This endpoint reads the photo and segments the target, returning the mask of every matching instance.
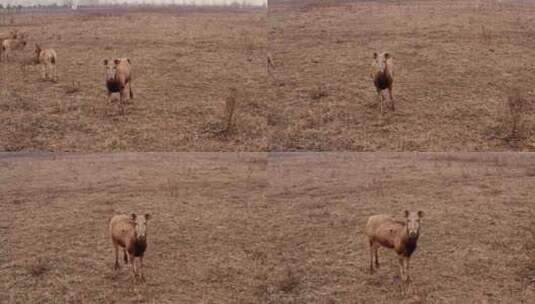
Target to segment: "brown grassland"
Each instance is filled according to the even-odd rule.
[[[271,219],[271,234],[285,236],[274,240],[283,254],[274,257],[281,273],[286,273],[283,291],[265,291],[266,303],[526,303],[530,303],[535,295],[535,254],[533,188],[535,180],[535,160],[532,154],[395,154],[307,153],[301,154],[281,154],[269,158],[269,186],[266,197],[274,213],[280,215]],[[404,209],[425,211],[422,233],[416,250],[411,259],[412,293],[406,297],[400,297],[397,256],[393,251],[382,249],[378,253],[382,266],[375,275],[370,275],[368,243],[364,230],[368,216],[385,212],[401,219]]]
[[[400,151],[482,151],[535,150],[534,80],[535,66],[535,1],[455,0],[436,0],[378,1],[310,0],[280,1],[276,0],[269,3],[269,50],[276,65],[272,81],[278,110],[267,118],[271,131],[270,150],[285,151],[303,150]],[[370,77],[370,67],[374,51],[388,51],[393,55],[395,69],[394,92],[397,108],[380,116],[376,92]],[[516,95],[522,96],[524,106],[513,111],[522,113],[522,131],[511,137],[512,116],[506,101]]]
[[[197,10],[93,10],[19,13],[0,26],[2,32],[17,28],[30,34],[30,45],[10,63],[0,63],[0,117],[2,121],[0,149],[10,151],[34,150],[75,151],[336,151],[476,151],[535,150],[535,126],[533,81],[535,49],[535,1],[470,1],[466,0],[392,1],[297,0],[293,1],[270,1],[268,10],[211,9]],[[135,99],[127,107],[127,116],[119,115],[118,102],[107,104],[104,84],[102,59],[125,56],[133,61]],[[379,116],[376,93],[369,75],[373,51],[389,51],[394,57],[395,70],[394,93],[397,109]],[[39,68],[30,62],[34,42],[57,49],[60,81],[56,83],[39,81]],[[226,132],[225,101],[236,90],[233,128]],[[272,76],[268,76],[265,63],[267,51],[276,63]]]
[[[270,101],[265,63],[267,42],[265,10],[218,9],[183,10],[179,9],[143,10],[93,10],[19,13],[7,18],[0,28],[1,33],[16,28],[29,34],[29,45],[9,63],[0,62],[0,118],[3,126],[0,130],[0,150],[15,151],[28,150],[81,151],[265,151],[267,134],[265,112]],[[108,104],[105,85],[103,60],[126,56],[132,60],[134,100],[126,106],[126,116],[120,116],[118,101]],[[34,43],[55,49],[58,54],[59,83],[40,81],[40,69],[31,63]],[[234,128],[229,132],[221,132],[224,126],[225,101],[233,88],[237,90],[237,101]]]
[[[279,304],[390,303],[530,303],[535,296],[535,154],[516,152],[467,153],[457,151],[535,151],[535,60],[535,1],[409,0],[405,1],[275,0],[265,10],[229,8],[195,9],[96,9],[21,12],[0,21],[0,34],[16,28],[30,35],[28,47],[0,65],[0,152],[0,171],[0,303],[252,303]],[[404,209],[425,211],[421,237],[411,261],[412,292],[406,296],[400,294],[397,258],[393,250],[379,249],[380,268],[376,274],[369,274],[369,249],[364,229],[368,216],[384,212],[401,219]],[[135,281],[129,266],[114,272],[113,248],[108,233],[108,221],[114,213],[150,213],[145,269],[146,282]],[[134,98],[126,107],[126,115],[120,115],[118,101],[108,104],[102,60],[128,56],[132,60]],[[389,51],[394,57],[396,110],[380,115],[375,91],[369,73],[374,51]],[[58,52],[59,82],[40,81],[40,68],[32,62],[34,42]],[[451,151],[439,153],[352,153],[343,151]],[[202,153],[135,153],[139,151],[207,151]],[[272,76],[266,70],[267,52],[275,62]],[[259,151],[255,153],[211,153],[221,151]],[[332,151],[328,153],[274,151],[308,151]],[[52,150],[76,153],[45,153]]]
[[[168,154],[149,153],[95,154],[41,154],[18,153],[0,155],[0,207],[3,216],[0,225],[0,296],[2,303],[268,303],[274,304],[337,303],[528,303],[535,295],[535,230],[533,226],[534,209],[532,201],[535,170],[533,155],[524,154],[388,154],[312,153],[282,154],[190,153]],[[392,251],[380,250],[381,268],[374,276],[368,273],[368,245],[362,228],[371,214],[384,213],[400,216],[405,208],[425,211],[421,239],[410,263],[414,288],[410,295],[401,298],[397,278],[397,259]],[[108,220],[114,213],[150,213],[152,218],[148,226],[148,247],[145,259],[146,283],[134,282],[129,268],[113,271],[113,250],[108,234]]]
[[[264,232],[255,211],[261,207],[262,193],[267,185],[266,174],[267,158],[262,154],[145,154],[126,153],[118,154],[31,155],[27,154],[3,155],[0,160],[0,208],[5,216],[0,223],[0,303],[254,303],[256,282],[251,274],[263,256],[256,242]],[[114,256],[107,223],[114,213],[150,213],[152,217],[148,224],[148,246],[145,257],[145,283],[134,282],[130,267],[123,267],[118,272],[113,271]]]

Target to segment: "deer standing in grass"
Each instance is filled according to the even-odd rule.
[[[8,61],[10,56],[13,51],[20,50],[24,49],[27,43],[27,35],[23,33],[18,33],[18,32],[14,34],[13,34],[15,38],[11,38],[5,39],[1,41],[0,52],[0,62],[3,58],[7,61]]]
[[[7,34],[4,33],[0,34],[0,49],[2,45],[4,40],[11,39],[16,39],[18,35],[18,29],[17,31],[16,29],[11,31]]]
[[[111,61],[105,59],[103,62],[106,68],[105,81],[106,79],[106,85],[108,92],[108,101],[111,102],[111,94],[119,92],[120,96],[120,104],[121,114],[124,114],[124,103],[126,88],[128,85],[130,99],[134,99],[134,96],[131,85],[132,79],[131,73],[132,75],[131,63],[130,59],[126,58],[121,58]]]
[[[56,52],[52,49],[45,49],[41,48],[37,43],[35,46],[36,62],[40,64],[42,68],[42,79],[45,80],[50,77],[52,81],[57,81],[57,72],[56,70],[57,56]]]
[[[388,90],[390,98],[392,111],[395,111],[395,106],[392,92],[392,88],[394,79],[393,70],[393,61],[392,57],[389,53],[385,52],[386,53],[374,53],[374,59],[372,63],[371,77],[374,83],[379,99],[380,113],[383,114],[383,103],[386,99],[383,94],[383,90]]]
[[[120,268],[119,261],[119,247],[123,248],[124,260],[125,264],[131,263],[135,279],[138,275],[144,281],[143,268],[143,259],[145,251],[147,247],[147,222],[150,218],[149,214],[138,216],[134,214],[129,215],[116,215],[111,218],[109,225],[110,235],[115,251],[115,268],[116,270]],[[139,272],[136,266],[135,260],[136,256],[140,262]]]
[[[422,211],[412,212],[405,210],[405,221],[398,221],[389,216],[384,214],[371,216],[368,221],[366,227],[366,233],[369,240],[370,252],[370,272],[373,273],[375,271],[374,266],[379,269],[378,251],[379,247],[383,247],[393,249],[398,254],[401,280],[408,286],[410,278],[409,275],[409,261],[411,256],[416,249],[418,240],[420,235],[421,225],[421,220],[424,215]]]

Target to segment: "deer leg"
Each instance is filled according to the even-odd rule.
[[[114,269],[116,270],[120,268],[120,266],[118,260],[118,245],[114,242],[113,242],[115,253],[115,262]]]
[[[399,259],[400,275],[401,280],[402,282],[405,281],[404,263],[404,259],[403,256],[400,256]]]
[[[124,263],[127,264],[128,264],[128,255],[126,249],[123,249],[123,253]]]
[[[52,74],[51,76],[54,81],[57,81],[58,77],[57,76],[57,70],[55,64],[53,64],[50,66],[51,70],[51,74]]]
[[[370,249],[370,273],[374,273],[374,241],[372,240],[369,241]]]
[[[383,94],[382,94],[380,89],[377,89],[377,90],[379,101],[380,112],[382,115],[383,111]]]
[[[131,85],[131,81],[130,80],[128,84],[129,90],[129,95],[130,99],[134,99],[134,97]]]
[[[405,264],[404,262],[405,269],[406,281],[409,282],[410,282],[409,267],[409,259],[410,258],[406,257],[404,259]]]
[[[375,251],[374,249],[375,257],[375,266],[377,270],[378,268],[379,270],[380,266],[378,258],[378,252],[379,246],[375,246]]]
[[[140,256],[140,276],[143,281],[145,280],[143,273],[143,256]]]
[[[132,263],[132,268],[134,275],[135,278],[136,276],[137,278],[138,274],[135,262],[134,256],[129,253],[129,258],[131,265]]]
[[[404,260],[404,268],[405,278],[403,282],[402,282],[404,290],[403,288],[403,290],[405,294],[409,294],[411,291],[411,283],[409,275],[409,257],[404,257],[403,262]]]
[[[46,69],[44,65],[45,64],[41,64],[41,76],[42,80],[45,80],[46,78]]]
[[[395,111],[395,104],[392,93],[392,87],[390,87],[392,86],[388,87],[389,95],[390,97],[392,110]]]
[[[124,90],[121,90],[120,93],[120,109],[121,115],[124,115],[125,111],[124,110]]]

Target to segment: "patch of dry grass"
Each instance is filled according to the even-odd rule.
[[[80,92],[80,83],[78,81],[74,80],[72,80],[72,85],[66,88],[65,91],[66,94],[74,94]]]
[[[510,141],[517,142],[523,140],[525,136],[525,129],[524,122],[526,113],[529,113],[530,108],[527,100],[521,94],[517,89],[508,97],[506,104],[508,114],[509,126],[508,124],[509,133],[508,137]]]
[[[226,98],[225,103],[224,119],[225,125],[225,130],[226,132],[230,132],[235,122],[235,113],[237,106],[237,92],[236,88],[231,88],[230,91],[230,95]]]
[[[528,225],[526,230],[527,232],[526,243],[524,247],[527,255],[527,260],[524,269],[520,271],[521,280],[522,286],[522,294],[527,298],[533,298],[535,295],[535,221],[532,213],[531,217],[531,221]]]
[[[38,258],[30,264],[28,266],[28,272],[34,277],[40,277],[50,270],[50,267],[46,261],[42,259]]]

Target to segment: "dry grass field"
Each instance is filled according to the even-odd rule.
[[[0,181],[0,303],[110,303],[297,304],[372,303],[429,304],[470,303],[532,303],[535,296],[535,154],[520,151],[535,151],[535,0],[502,0],[391,0],[277,0],[269,2],[268,12],[261,9],[217,8],[150,8],[25,11],[0,20],[0,35],[14,28],[30,34],[29,46],[7,62],[0,62],[0,152]],[[401,220],[404,209],[424,211],[422,233],[411,261],[412,292],[401,296],[396,253],[380,248],[381,267],[376,274],[369,274],[369,247],[364,231],[368,216],[385,212]],[[144,273],[147,282],[135,281],[129,266],[114,271],[114,255],[107,224],[114,213],[151,213]],[[107,103],[103,60],[126,56],[132,61],[134,98],[126,107],[126,115],[120,114],[118,101]],[[379,113],[376,93],[369,72],[374,51],[389,51],[394,57],[396,112]],[[32,61],[34,42],[58,52],[59,82],[40,81],[40,68]],[[272,75],[267,74],[266,53],[275,61]],[[395,151],[443,151],[439,153],[391,153]]]
[[[444,151],[535,151],[535,94],[532,85],[535,68],[535,1],[456,0],[394,1],[297,0],[293,1],[270,1],[268,10],[212,9],[178,9],[94,10],[18,13],[0,26],[2,34],[15,27],[30,34],[30,46],[10,63],[0,63],[0,117],[2,121],[0,149],[9,151],[34,150],[72,151]],[[133,62],[135,99],[127,107],[127,116],[119,115],[118,102],[107,104],[102,59],[127,55]],[[387,50],[393,55],[395,67],[394,94],[398,109],[379,115],[376,94],[369,75],[372,52]],[[60,81],[56,83],[39,81],[39,68],[30,62],[34,42],[57,49]],[[221,132],[225,124],[225,104],[234,87],[237,91],[234,128],[229,132]],[[275,63],[273,75],[268,77],[265,64],[266,52],[270,53]]]
[[[266,113],[270,99],[267,93],[269,84],[265,70],[265,56],[267,44],[265,10],[219,9],[95,10],[20,13],[13,16],[13,25],[0,26],[1,33],[17,28],[30,34],[29,46],[10,63],[0,62],[0,118],[3,126],[0,131],[0,150],[113,151],[265,151],[267,134]],[[127,115],[120,116],[118,101],[109,105],[104,80],[104,58],[128,57],[132,60],[134,100],[126,107]],[[40,81],[40,69],[31,63],[34,43],[55,49],[58,54],[59,83]],[[237,90],[237,100],[235,125],[231,132],[222,133],[225,100],[234,86]]]
[[[525,154],[336,154],[195,153],[49,154],[17,153],[0,155],[0,207],[3,217],[0,223],[0,303],[267,303],[275,304],[326,303],[528,303],[535,295],[535,238],[533,196],[535,169],[533,156]],[[408,297],[400,297],[397,279],[397,260],[394,253],[381,250],[382,267],[375,276],[368,273],[368,245],[362,232],[367,216],[378,213],[402,214],[405,208],[424,210],[425,216],[419,246],[411,260],[414,289]],[[150,213],[145,269],[146,283],[134,282],[129,267],[115,273],[113,250],[108,234],[108,220],[114,213]]]
[[[480,151],[535,150],[535,92],[532,85],[535,73],[535,1],[453,0],[362,1],[324,0],[274,1],[269,2],[269,50],[277,66],[272,81],[278,110],[272,112],[268,118],[268,124],[273,133],[269,142],[271,150],[283,151],[294,150],[411,151]],[[374,51],[388,51],[393,55],[395,70],[394,93],[397,109],[380,116],[375,89],[369,75]],[[508,98],[517,96],[523,101],[520,107],[513,107],[522,130],[511,137],[512,116],[507,105]]]
[[[273,255],[284,283],[282,290],[265,290],[265,303],[513,303],[531,303],[535,295],[535,255],[533,187],[535,180],[535,159],[533,155],[520,154],[398,154],[304,153],[271,155],[268,168],[270,184],[266,197],[276,216],[269,221],[271,234],[284,237],[274,238],[279,255]],[[368,242],[363,232],[369,215],[381,213],[391,214],[401,219],[404,209],[425,211],[422,233],[416,250],[411,259],[412,293],[404,298],[399,296],[398,261],[394,252],[383,249],[378,252],[382,265],[377,274],[369,274],[369,259]]]
[[[13,154],[0,156],[0,209],[5,216],[0,223],[0,303],[254,303],[257,282],[251,276],[260,255],[255,241],[258,234],[266,234],[257,219],[255,210],[261,207],[262,194],[267,184],[266,175],[267,159],[264,154],[131,154],[57,154],[51,155]],[[130,268],[123,267],[117,272],[113,271],[114,255],[108,232],[108,221],[113,213],[149,213],[153,216],[148,225],[148,246],[145,258],[146,283],[134,282]]]

